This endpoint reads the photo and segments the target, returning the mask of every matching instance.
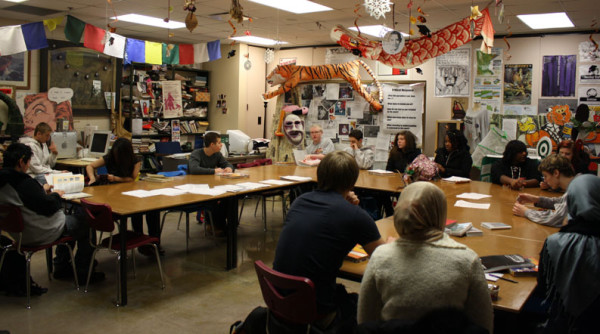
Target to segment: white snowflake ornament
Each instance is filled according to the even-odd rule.
[[[267,49],[265,52],[264,56],[264,60],[266,64],[267,64],[271,63],[274,59],[274,53],[273,49]]]
[[[385,13],[390,12],[391,10],[390,6],[392,3],[388,0],[365,0],[364,5],[368,14],[376,19],[383,17],[385,18]]]

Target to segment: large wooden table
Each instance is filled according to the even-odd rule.
[[[538,258],[545,239],[550,235],[557,232],[556,228],[542,226],[531,222],[524,218],[513,215],[511,209],[519,192],[506,187],[475,181],[464,184],[456,184],[439,181],[433,182],[444,191],[447,197],[448,209],[448,218],[463,222],[472,222],[474,226],[482,230],[485,235],[459,238],[452,237],[457,241],[466,245],[475,251],[479,256],[509,254],[519,254]],[[516,280],[517,284],[501,280],[494,283],[500,286],[499,299],[493,303],[495,308],[514,312],[519,312],[536,285],[536,277],[510,277],[509,278]],[[456,195],[466,192],[474,192],[493,195],[491,198],[479,200],[468,200],[472,202],[492,204],[488,210],[455,207],[454,204],[457,200]],[[340,276],[350,279],[360,281],[364,273],[368,262],[354,263],[346,260],[340,271]],[[388,217],[377,222],[380,232],[384,238],[391,236],[397,237],[392,218]],[[508,230],[489,230],[481,228],[480,223],[485,222],[502,222],[513,226]],[[540,189],[523,189],[524,192],[539,194]]]

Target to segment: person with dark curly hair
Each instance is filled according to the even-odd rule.
[[[473,162],[469,150],[467,140],[461,131],[452,129],[447,132],[445,137],[444,146],[436,150],[435,161],[441,177],[445,177],[456,176],[469,178],[471,169]]]
[[[386,170],[391,171],[398,171],[403,173],[408,165],[419,155],[421,154],[421,150],[416,147],[417,139],[413,133],[407,130],[398,132],[394,138],[393,147],[390,152],[386,167]]]
[[[518,140],[512,140],[507,143],[501,160],[497,161],[492,165],[491,174],[492,183],[509,186],[513,189],[520,189],[524,187],[537,187],[543,178],[538,170],[539,161],[527,158],[527,146],[522,142]]]

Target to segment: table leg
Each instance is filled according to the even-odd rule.
[[[120,306],[126,306],[128,301],[127,298],[127,254],[126,243],[127,223],[128,217],[121,217],[119,221],[120,222],[119,231],[121,235],[120,242],[120,254],[121,252],[120,261],[120,281],[119,283],[121,286]]]
[[[237,267],[237,239],[238,217],[238,198],[236,195],[226,199],[227,217],[227,250],[226,269],[229,270]]]

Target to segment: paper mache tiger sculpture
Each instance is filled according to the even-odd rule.
[[[263,98],[267,100],[289,91],[300,83],[311,81],[320,80],[343,79],[350,83],[355,91],[360,95],[377,111],[382,110],[382,90],[380,84],[369,66],[361,60],[355,60],[341,64],[334,64],[311,66],[285,65],[278,65],[266,78],[268,83],[272,86],[281,85],[277,90],[263,94]],[[375,100],[362,85],[359,73],[359,66],[363,67],[373,79],[379,92],[379,100]]]

